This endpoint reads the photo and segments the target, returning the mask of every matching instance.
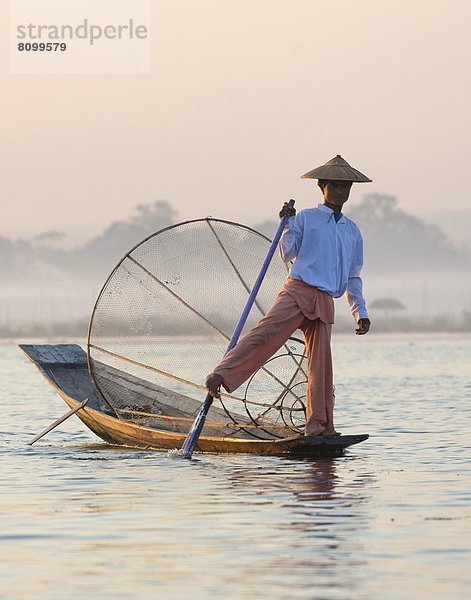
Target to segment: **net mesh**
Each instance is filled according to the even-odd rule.
[[[240,224],[208,218],[179,224],[156,233],[129,252],[110,275],[97,300],[90,322],[88,345],[89,368],[97,389],[120,419],[148,427],[183,433],[188,432],[205,396],[204,382],[207,374],[221,361],[271,243],[266,237]],[[266,439],[285,437],[303,429],[305,421],[306,365],[305,348],[299,331],[251,378],[231,394],[222,393],[220,401],[214,403],[208,415],[203,434],[220,436],[251,437]],[[270,265],[242,333],[247,333],[270,308],[286,277],[286,267],[276,255]]]

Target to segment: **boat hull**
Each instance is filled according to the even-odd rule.
[[[70,408],[77,408],[84,399],[93,394],[93,401],[77,411],[77,415],[84,424],[100,438],[111,444],[167,451],[181,448],[186,436],[180,433],[140,426],[120,419],[104,411],[86,369],[86,361],[82,362],[83,348],[73,345],[24,345],[20,348],[37,367],[46,379]],[[334,437],[302,436],[273,440],[244,439],[201,435],[198,440],[196,451],[205,453],[244,454],[252,454],[278,456],[286,455],[297,456],[340,456],[347,447],[369,439],[367,434]]]
[[[236,439],[201,436],[198,441],[195,451],[206,453],[235,453],[269,455],[276,456],[288,454],[302,456],[336,456],[341,455],[344,449],[353,444],[366,440],[369,436],[365,435],[342,436],[338,438],[324,438],[320,436],[305,437],[301,436],[280,440],[254,440]],[[85,407],[76,413],[82,422],[99,437],[109,443],[113,444],[167,451],[181,448],[185,439],[185,435],[159,430],[150,429],[125,422]],[[80,404],[60,393],[66,403],[72,408],[76,408]]]

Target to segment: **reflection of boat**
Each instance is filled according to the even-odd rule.
[[[97,435],[109,443],[166,450],[179,449],[183,443],[188,429],[201,405],[197,400],[165,390],[147,381],[139,379],[126,373],[110,370],[109,374],[118,393],[121,387],[124,397],[132,386],[134,396],[139,396],[139,412],[132,408],[117,410],[107,403],[97,391],[89,375],[86,352],[78,345],[63,344],[59,345],[20,345],[22,350],[71,409],[77,409],[84,400],[88,398],[87,404],[77,412],[78,417]],[[227,414],[218,407],[211,407],[203,435],[198,440],[197,448],[200,452],[223,453],[248,453],[252,454],[313,456],[326,455],[340,455],[346,447],[366,440],[368,435],[352,435],[330,438],[319,436],[305,437],[301,436],[273,439],[255,439],[248,434],[245,438],[240,426],[235,431],[232,424],[227,422]],[[132,413],[133,422],[126,421],[126,413]]]

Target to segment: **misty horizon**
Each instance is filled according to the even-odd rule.
[[[365,264],[362,272],[367,303],[381,306],[381,300],[391,299],[404,307],[399,310],[370,310],[373,320],[392,321],[398,327],[407,327],[407,319],[413,318],[422,327],[432,324],[438,315],[442,315],[442,324],[437,322],[433,327],[465,327],[471,312],[470,251],[447,236],[440,228],[401,209],[395,197],[389,195],[364,194],[362,202],[352,205],[344,212],[361,227],[364,239]],[[112,221],[100,234],[73,248],[64,247],[61,232],[46,232],[27,240],[13,240],[0,236],[1,253],[0,274],[2,281],[0,324],[6,332],[9,326],[33,325],[37,330],[62,321],[64,331],[74,330],[72,323],[85,322],[91,311],[100,289],[118,261],[134,246],[161,229],[182,221],[179,214],[171,204],[161,201],[150,204],[138,204],[128,220]],[[351,320],[345,299],[337,299],[336,304],[338,330],[348,329]],[[279,221],[267,219],[251,226],[268,237],[272,236]]]
[[[102,226],[76,229],[72,228],[70,224],[65,222],[59,229],[39,228],[35,227],[29,231],[17,232],[10,232],[5,230],[0,226],[0,238],[6,238],[15,241],[25,240],[30,242],[54,234],[57,238],[57,244],[60,248],[69,249],[76,249],[102,234],[111,224],[121,219],[110,214],[110,221]],[[417,216],[429,224],[438,226],[454,245],[471,251],[471,237],[468,233],[471,229],[471,209],[467,210],[451,211],[448,210],[425,212]],[[249,214],[247,219],[242,218],[236,221],[254,228],[258,225],[277,219],[277,214],[283,201],[278,205],[274,206],[272,213],[268,212],[256,220]],[[163,202],[173,206],[178,221],[193,220],[178,211],[178,202],[174,207],[171,201],[163,198],[150,203],[140,202],[136,203],[123,217],[122,221],[130,221],[139,205],[150,205],[156,202]],[[298,211],[307,208],[314,207],[323,200],[315,189],[311,204],[304,202],[302,206],[297,201],[296,206]],[[363,201],[364,193],[361,197],[347,203],[344,212],[347,216]],[[216,218],[230,220],[224,213],[224,207],[221,207],[221,214],[202,215],[193,217],[197,219],[209,216]],[[402,206],[398,197],[398,204],[400,209],[409,212],[407,206]],[[381,193],[378,195],[389,195]]]

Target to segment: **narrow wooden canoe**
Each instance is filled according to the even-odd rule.
[[[86,352],[79,345],[71,344],[57,345],[20,345],[21,349],[36,366],[48,382],[57,392],[70,408],[76,408],[88,397],[88,403],[76,413],[83,423],[102,439],[113,444],[149,448],[166,451],[181,448],[185,438],[184,433],[139,425],[118,418],[97,392],[88,372]],[[245,439],[233,437],[203,435],[198,440],[197,451],[207,453],[240,453],[265,455],[328,456],[337,456],[342,454],[345,448],[368,439],[368,434],[359,434],[328,438],[320,436],[298,436],[279,439]]]

